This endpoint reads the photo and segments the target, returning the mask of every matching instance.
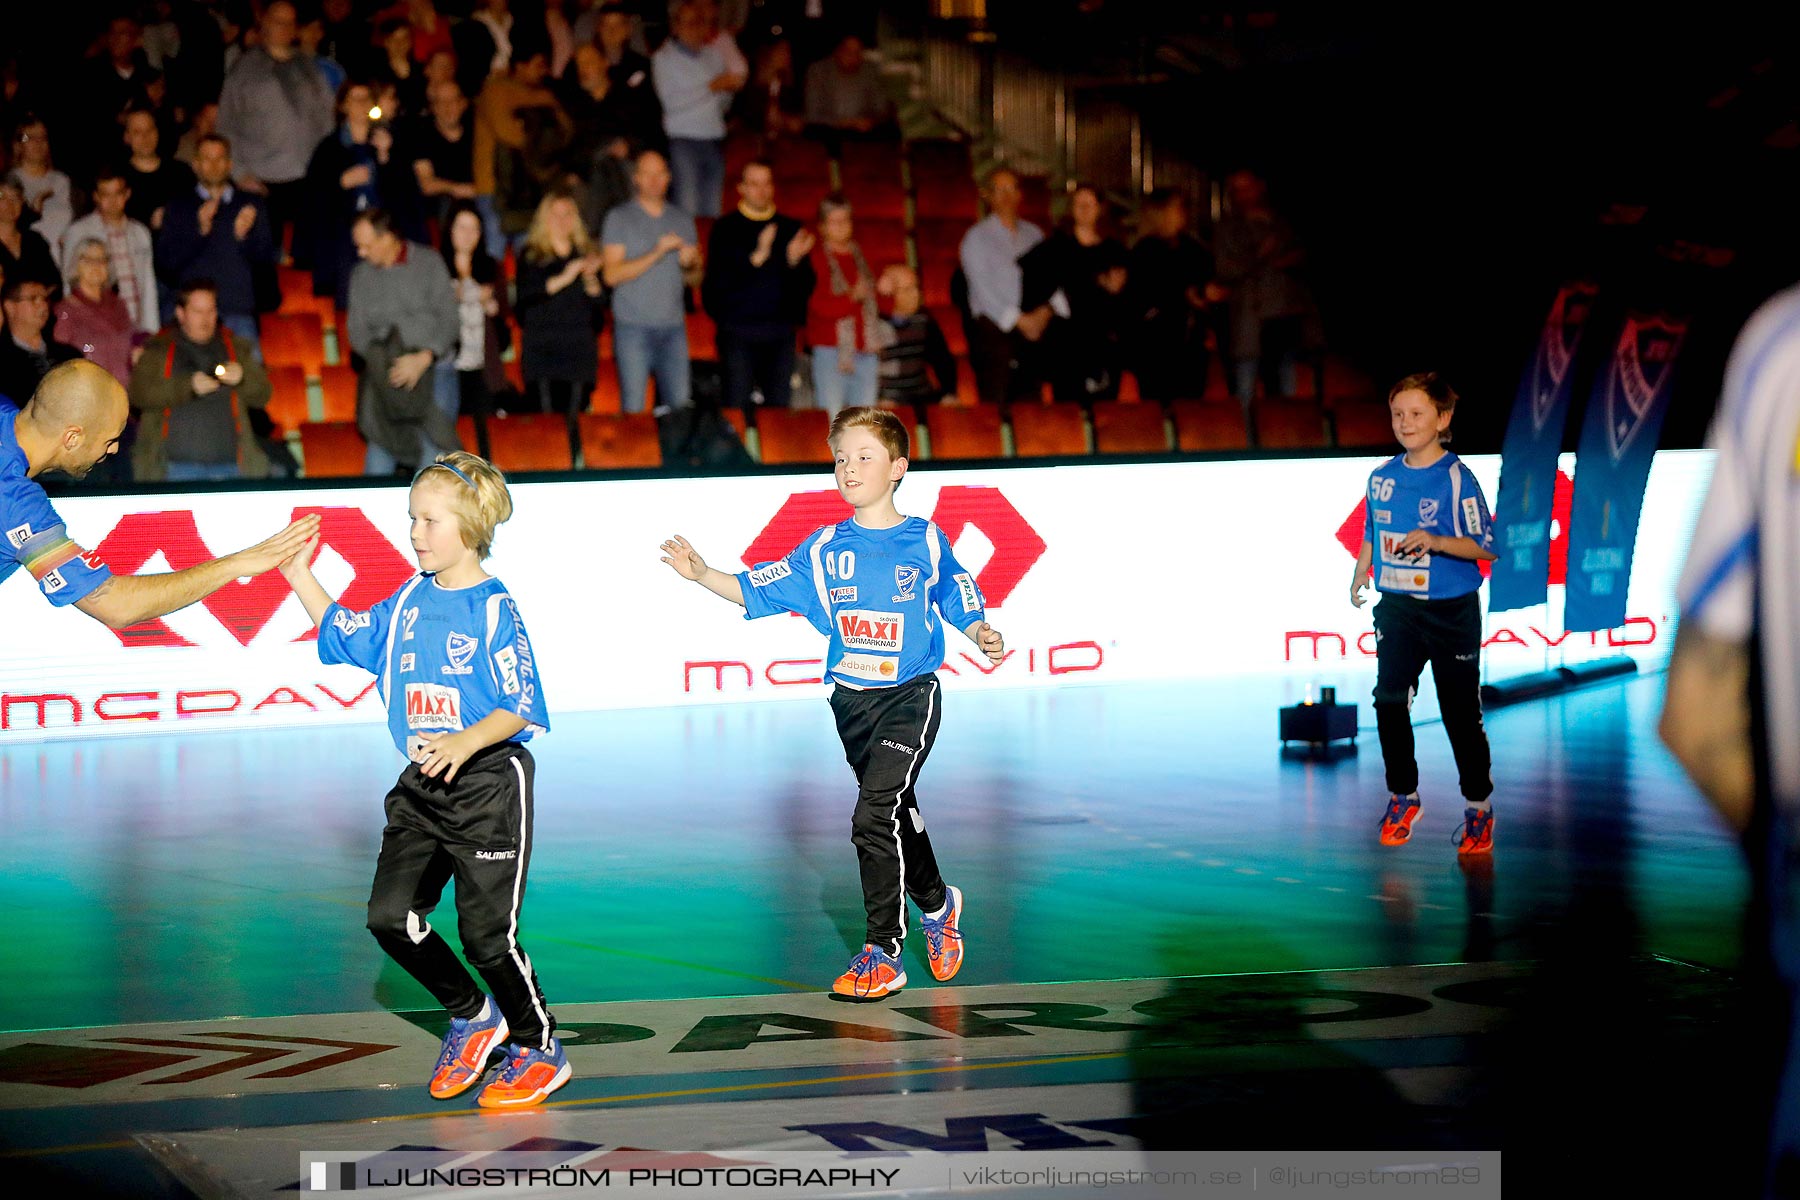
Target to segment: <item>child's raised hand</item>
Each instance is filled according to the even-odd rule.
[[[669,565],[685,578],[694,581],[699,581],[707,572],[707,565],[702,557],[683,536],[676,535],[660,545],[664,553],[661,560]]]
[[[972,631],[976,643],[979,649],[988,656],[995,665],[1001,664],[1005,658],[1004,643],[1001,633],[985,621],[978,623]]]
[[[280,563],[278,568],[282,576],[292,582],[310,572],[310,565],[320,544],[321,534],[315,531],[300,550]]]

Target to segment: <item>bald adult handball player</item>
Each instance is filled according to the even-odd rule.
[[[209,595],[233,580],[269,571],[299,551],[319,528],[319,518],[313,514],[293,522],[278,534],[251,547],[177,572],[142,576],[116,575],[68,537],[65,526],[36,477],[45,471],[58,470],[78,479],[118,450],[129,412],[126,390],[107,372],[89,361],[75,359],[48,372],[22,410],[0,399],[0,582],[23,566],[53,606],[73,606],[113,629],[121,629],[179,610]]]

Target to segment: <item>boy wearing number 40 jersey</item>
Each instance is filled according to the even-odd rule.
[[[916,777],[932,747],[941,717],[941,688],[934,671],[944,661],[944,623],[958,627],[997,665],[1004,659],[1003,637],[985,621],[984,602],[971,574],[958,563],[943,532],[927,519],[902,517],[893,504],[893,493],[908,468],[909,435],[892,412],[857,406],[837,414],[829,432],[838,491],[855,512],[852,518],[809,534],[787,557],[735,575],[712,569],[680,535],[662,543],[663,560],[684,577],[745,608],[747,620],[789,611],[803,616],[830,639],[825,676],[834,685],[831,702],[838,730],[860,788],[852,826],[867,914],[866,945],[832,986],[835,993],[870,1000],[897,992],[907,984],[901,957],[908,895],[919,906],[931,970],[940,982],[954,977],[963,960],[961,891],[943,883],[915,796]]]
[[[1382,845],[1405,844],[1421,811],[1410,707],[1422,669],[1430,663],[1465,802],[1464,820],[1454,836],[1459,855],[1488,854],[1494,845],[1489,747],[1483,727],[1479,689],[1479,659],[1482,637],[1479,562],[1494,560],[1492,520],[1478,483],[1457,456],[1444,449],[1458,396],[1438,375],[1429,372],[1406,376],[1390,392],[1389,405],[1394,435],[1405,451],[1372,472],[1367,493],[1365,534],[1351,584],[1351,603],[1360,608],[1372,563],[1380,599],[1374,611],[1378,663],[1374,702],[1390,797],[1379,831]]]

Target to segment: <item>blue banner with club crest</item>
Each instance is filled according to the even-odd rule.
[[[1506,433],[1494,522],[1499,539],[1490,578],[1490,612],[1542,605],[1547,599],[1552,509],[1558,462],[1573,385],[1573,364],[1598,291],[1594,284],[1577,280],[1561,286],[1545,321],[1536,350],[1521,380]]]
[[[1570,631],[1603,631],[1622,625],[1626,616],[1627,592],[1639,518],[1650,467],[1670,399],[1674,366],[1688,332],[1686,317],[1627,312],[1619,337],[1592,393],[1578,450],[1571,513],[1564,629]]]

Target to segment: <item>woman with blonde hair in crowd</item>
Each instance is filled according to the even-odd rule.
[[[86,238],[76,247],[64,297],[55,305],[56,339],[79,350],[84,357],[105,369],[123,385],[128,385],[138,346],[149,336],[138,329],[131,313],[112,284],[110,255],[106,244],[98,238]]]
[[[584,408],[598,375],[596,336],[604,321],[601,251],[582,221],[576,199],[570,191],[559,189],[547,193],[537,208],[526,234],[518,266],[516,312],[522,328],[522,370],[529,407],[573,416]]]

